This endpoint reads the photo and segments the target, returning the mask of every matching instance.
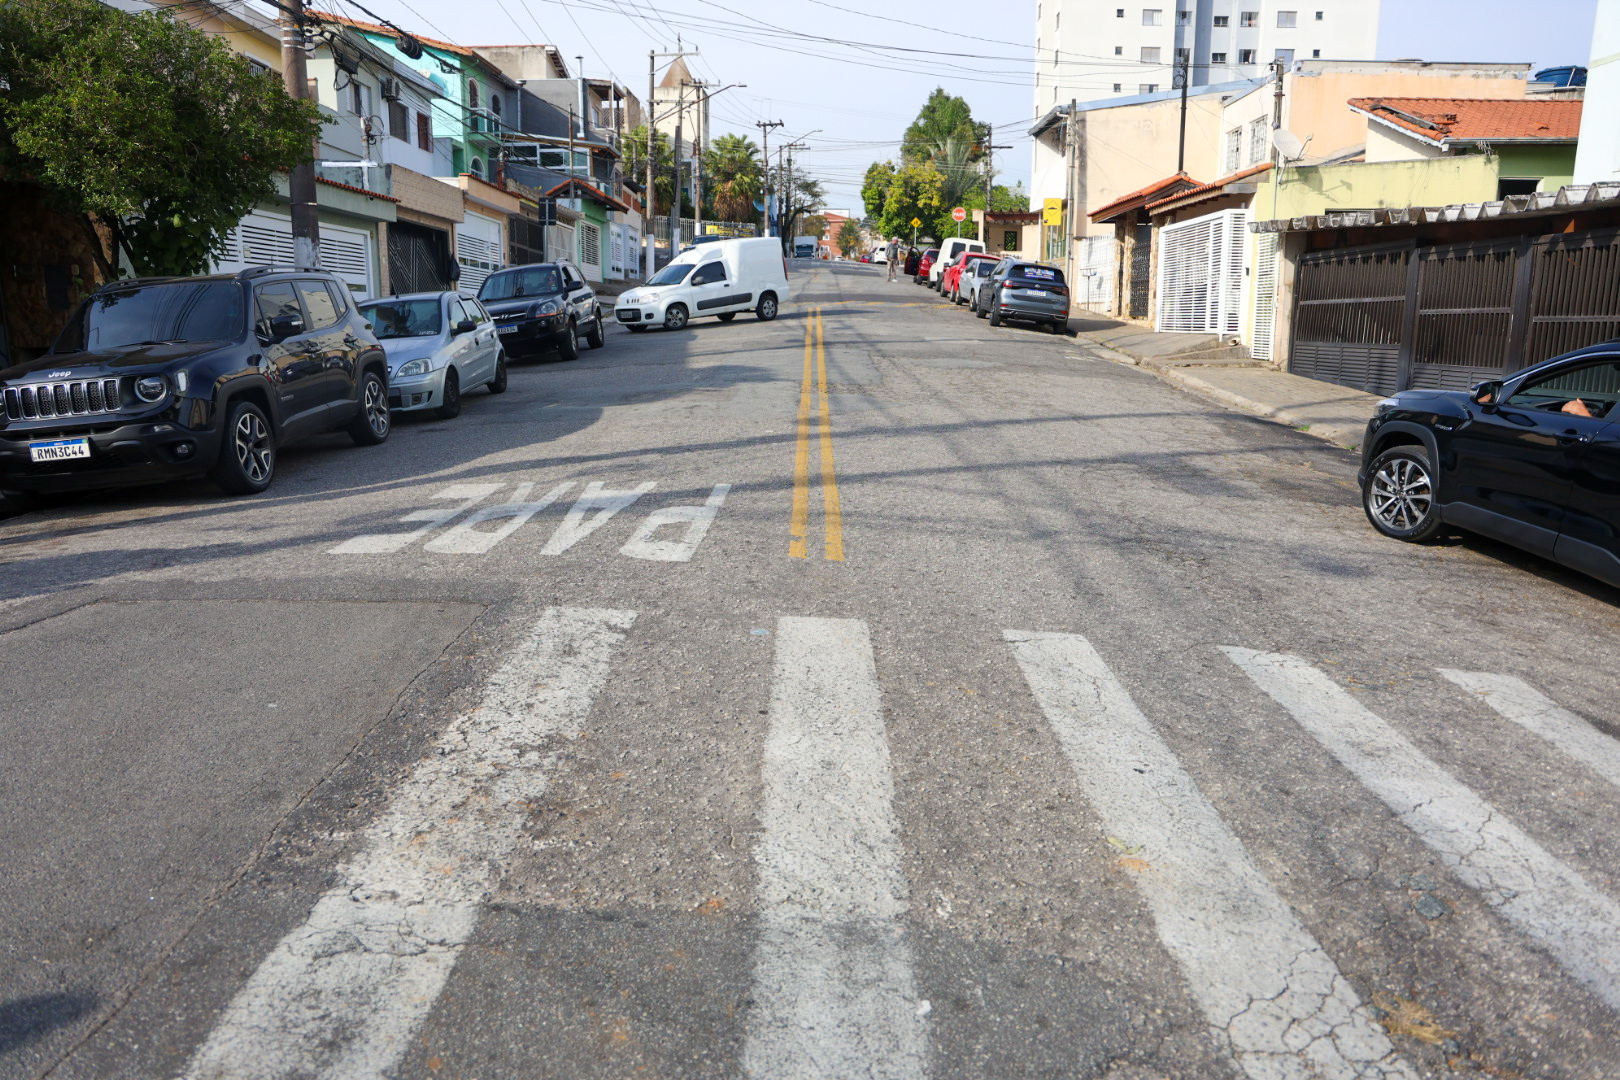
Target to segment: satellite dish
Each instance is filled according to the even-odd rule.
[[[1302,157],[1306,146],[1306,141],[1301,141],[1296,135],[1285,129],[1279,127],[1272,129],[1270,139],[1271,143],[1285,161],[1296,161]]]

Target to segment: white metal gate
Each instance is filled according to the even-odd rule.
[[[1256,239],[1255,265],[1252,279],[1254,320],[1250,345],[1250,355],[1256,359],[1271,361],[1274,355],[1274,340],[1279,239],[1276,233],[1262,233]]]
[[[575,226],[560,224],[546,227],[546,261],[575,260]]]
[[[1228,210],[1162,228],[1159,235],[1156,329],[1163,332],[1238,334],[1241,330],[1241,315],[1247,247],[1248,212],[1244,210]]]
[[[501,227],[499,221],[466,211],[464,221],[456,227],[456,259],[461,268],[459,288],[474,294],[489,274],[502,265]]]
[[[577,262],[581,271],[588,281],[603,281],[601,230],[596,224],[586,221],[580,221],[577,226],[578,250]]]
[[[262,211],[255,211],[248,214],[228,235],[221,251],[216,257],[214,272],[234,273],[253,265],[296,265],[290,218]],[[373,234],[360,230],[323,223],[319,225],[321,269],[333,272],[359,296],[368,297],[376,293],[373,252]]]

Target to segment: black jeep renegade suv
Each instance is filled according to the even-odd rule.
[[[83,301],[48,354],[0,372],[0,489],[42,493],[108,487],[206,475],[228,493],[245,494],[266,490],[274,476],[277,446],[302,437],[341,428],[360,445],[381,444],[390,431],[384,353],[342,282],[327,272],[276,267],[252,267],[233,275],[125,280],[108,284]]]

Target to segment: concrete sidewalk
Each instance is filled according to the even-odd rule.
[[[1071,329],[1113,359],[1152,370],[1164,380],[1239,411],[1277,421],[1345,448],[1357,449],[1379,396],[1284,372],[1265,362],[1252,360],[1241,347],[1228,345],[1215,335],[1159,333],[1141,324],[1084,316],[1071,319]]]

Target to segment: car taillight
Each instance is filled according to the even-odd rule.
[[[1047,286],[1048,290],[1058,295],[1069,296],[1069,288],[1065,285],[1052,284]]]

